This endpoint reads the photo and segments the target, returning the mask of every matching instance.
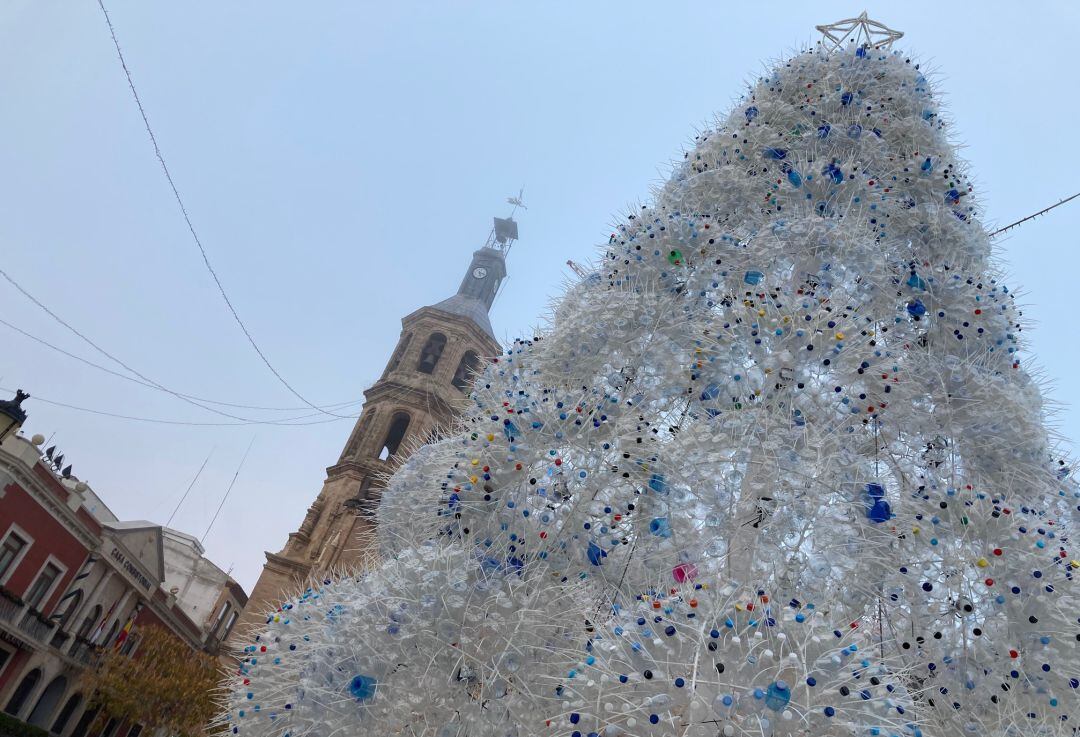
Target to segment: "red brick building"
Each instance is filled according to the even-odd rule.
[[[96,650],[113,646],[132,653],[138,648],[138,627],[160,624],[193,648],[216,653],[248,599],[241,588],[226,574],[204,558],[202,546],[191,536],[145,521],[121,522],[95,492],[54,461],[52,452],[41,453],[41,435],[30,439],[11,432],[0,443],[0,711],[63,737],[137,737],[142,728],[95,716],[79,678]]]

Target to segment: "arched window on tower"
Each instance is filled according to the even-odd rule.
[[[433,333],[428,339],[421,352],[419,361],[416,369],[427,374],[432,374],[441,357],[445,347],[447,340],[446,336],[440,333]]]
[[[387,366],[384,376],[390,372],[398,368],[406,351],[411,341],[412,333],[406,333],[400,341],[390,361]]]
[[[411,419],[408,413],[400,411],[393,414],[379,457],[382,460],[388,460],[397,453],[401,444],[407,432]]]
[[[456,370],[452,382],[454,387],[463,392],[467,392],[471,386],[474,377],[480,366],[480,360],[477,354],[473,350],[468,350],[462,357]]]
[[[372,481],[371,477],[365,477],[361,482],[355,496],[345,501],[343,506],[357,514],[373,511],[372,497],[371,486],[372,488]]]

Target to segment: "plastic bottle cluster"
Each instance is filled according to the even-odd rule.
[[[594,274],[568,289],[544,335],[516,342],[476,379],[473,413],[442,440],[420,449],[393,477],[377,511],[381,562],[368,571],[322,582],[273,611],[244,655],[222,729],[243,736],[330,737],[336,735],[635,737],[815,735],[1071,735],[1080,724],[1080,601],[1075,584],[1080,555],[1073,544],[1080,494],[1046,435],[1039,389],[1020,363],[1021,325],[1011,291],[1001,282],[964,168],[949,141],[943,115],[917,63],[899,53],[855,48],[828,53],[813,49],[780,64],[690,150],[650,205],[628,215],[598,254]]]

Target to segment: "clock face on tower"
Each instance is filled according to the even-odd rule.
[[[476,267],[472,272],[472,276],[477,279],[484,279],[487,275],[488,272],[486,268],[482,267]]]

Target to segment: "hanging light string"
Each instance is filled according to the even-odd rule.
[[[289,424],[270,420],[262,420],[245,417],[213,408],[169,388],[139,372],[126,363],[109,352],[64,320],[43,303],[32,295],[10,276],[7,272],[0,268],[0,276],[6,280],[28,299],[44,311],[57,322],[89,345],[97,351],[140,379],[188,404],[198,407],[215,414],[235,420],[242,424]],[[318,410],[324,414],[328,414],[339,419],[344,419],[348,415],[341,415]]]
[[[1080,196],[1080,191],[1068,197],[1063,199],[1052,205],[1001,228],[996,230],[989,234],[989,237],[992,238],[1013,228],[1023,223],[1036,218]]]
[[[230,313],[261,360],[281,384],[297,398],[309,407],[327,415],[339,416],[314,404],[298,392],[278,371],[270,362],[235,309],[208,257],[207,253],[196,231],[176,185],[166,164],[154,133],[149,123],[148,117],[138,94],[107,10],[102,0],[97,1],[102,11],[129,87],[154,149],[155,154],[177,203],[190,233],[200,252],[204,265],[210,274]]]

